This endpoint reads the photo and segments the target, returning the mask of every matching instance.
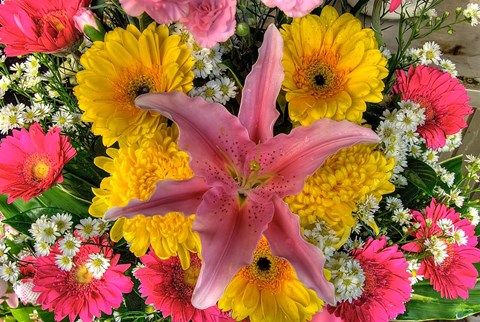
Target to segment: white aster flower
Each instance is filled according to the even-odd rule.
[[[74,264],[73,261],[72,257],[68,256],[64,254],[59,254],[55,255],[56,260],[55,261],[56,264],[61,270],[66,271],[70,271],[73,267]]]
[[[463,11],[463,14],[468,21],[469,21],[472,26],[476,26],[479,22],[480,16],[480,9],[479,4],[475,3],[468,3],[466,7]]]
[[[431,237],[431,238],[424,241],[424,244],[426,248],[426,251],[430,253],[433,257],[436,265],[441,265],[448,256],[447,249],[447,244],[442,240],[435,237]]]
[[[237,95],[237,88],[234,81],[229,78],[229,77],[224,76],[220,78],[220,85],[221,101],[220,103],[224,104]]]
[[[408,272],[412,275],[409,278],[411,285],[412,285],[418,282],[418,281],[422,281],[424,278],[424,276],[418,274],[418,270],[420,269],[420,262],[416,259],[411,259],[413,260],[408,260],[408,265],[407,272]]]
[[[8,254],[10,250],[10,247],[8,247],[3,239],[2,239],[0,243],[0,264],[6,263],[8,260]]]
[[[432,64],[439,64],[440,60],[440,56],[442,55],[440,48],[440,46],[436,43],[432,41],[431,42],[427,42],[423,45],[422,50],[422,55],[420,58],[421,64],[425,65]]]
[[[193,68],[194,75],[198,78],[202,78],[206,79],[211,73],[213,68],[213,64],[212,63],[206,56],[202,55],[193,55],[195,62]]]
[[[0,276],[4,281],[9,282],[13,284],[17,281],[19,274],[19,270],[17,266],[14,262],[9,262],[2,264],[0,267]]]
[[[328,227],[328,225],[324,221],[318,220],[315,224],[312,229],[304,229],[304,235],[308,241],[317,247],[322,251],[324,255],[327,260],[334,254],[335,250],[335,245],[339,243],[340,239],[339,239],[334,231]]]
[[[467,245],[468,240],[468,236],[465,235],[465,231],[461,229],[455,229],[455,227],[452,227],[451,230],[446,233],[446,235],[450,237],[448,240],[450,242],[455,242],[458,246]]]
[[[59,241],[59,247],[61,251],[64,255],[72,257],[76,255],[76,254],[79,250],[81,245],[81,240],[73,236],[73,235],[69,233],[68,232],[63,239]]]
[[[49,244],[53,244],[60,235],[60,233],[57,228],[55,224],[52,221],[48,220],[39,227],[40,231],[37,241],[41,242],[45,242]]]
[[[469,207],[465,215],[470,221],[471,224],[475,226],[477,226],[480,222],[480,218],[479,214],[478,209],[473,207]]]
[[[409,225],[412,218],[412,214],[411,213],[408,209],[400,208],[399,209],[395,209],[393,214],[392,219],[393,221],[398,223],[401,225]]]
[[[456,69],[456,65],[450,60],[446,59],[441,59],[439,63],[439,65],[442,70],[442,71],[450,73],[451,76],[453,77],[457,77],[458,73]]]
[[[338,253],[328,262],[327,262],[325,267],[331,271],[331,282],[334,284],[336,300],[341,301],[347,301],[351,303],[355,299],[359,298],[362,294],[365,281],[365,275],[358,261],[350,257],[344,253]]]
[[[51,217],[52,222],[54,223],[61,234],[68,230],[72,227],[73,222],[72,221],[72,217],[70,214],[66,213],[57,213]]]
[[[51,245],[47,243],[42,241],[43,242],[35,242],[34,247],[35,251],[37,256],[48,256],[50,253],[51,249]]]
[[[403,203],[401,199],[395,197],[389,196],[390,197],[386,197],[385,200],[386,206],[385,206],[387,210],[393,211],[397,209],[403,208]]]
[[[98,222],[94,219],[90,217],[82,219],[81,219],[79,224],[76,225],[75,228],[80,236],[85,239],[88,239],[99,235]]]
[[[448,234],[446,233],[454,228],[453,222],[449,219],[447,218],[443,218],[443,219],[438,220],[437,223],[436,223],[439,228],[442,229],[443,233],[446,234]]]
[[[106,258],[103,254],[91,254],[90,253],[89,258],[86,262],[85,266],[86,266],[88,271],[92,274],[95,279],[100,279],[103,275],[110,265],[110,260]]]
[[[432,8],[426,11],[428,12],[425,13],[427,17],[431,20],[437,17],[438,15],[436,9]]]
[[[73,126],[73,118],[70,112],[60,110],[62,111],[56,111],[52,118],[54,125],[65,131],[71,129]]]
[[[212,103],[213,102],[221,102],[222,100],[222,95],[220,91],[220,85],[221,85],[219,80],[215,79],[216,80],[211,80],[205,84],[202,88],[202,92],[201,96],[207,101]]]

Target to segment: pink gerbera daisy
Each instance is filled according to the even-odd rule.
[[[8,203],[12,202],[16,199],[21,197],[25,201],[38,196],[55,184],[63,181],[62,170],[65,164],[69,161],[76,155],[76,151],[69,142],[68,138],[60,134],[60,128],[53,128],[45,134],[38,123],[33,123],[28,131],[23,128],[20,130],[14,130],[12,136],[8,136],[1,141],[0,148],[0,194],[9,194]]]
[[[418,211],[413,211],[413,220],[421,226],[412,233],[416,240],[403,246],[404,250],[428,255],[422,261],[418,273],[430,279],[430,283],[436,291],[440,292],[442,297],[452,299],[460,297],[464,299],[468,298],[468,290],[475,286],[478,273],[473,263],[480,262],[480,250],[476,248],[477,240],[475,233],[475,228],[468,219],[460,219],[460,215],[453,208],[449,208],[442,204],[438,204],[433,198],[429,207],[426,207],[425,215]]]
[[[409,301],[412,290],[409,279],[410,275],[407,271],[408,265],[406,260],[396,244],[386,248],[386,237],[382,236],[379,240],[369,239],[363,249],[357,249],[352,252],[353,258],[358,261],[365,277],[362,295],[356,299],[340,302],[336,307],[328,306],[329,313],[341,318],[345,321],[372,322],[389,321],[405,311],[405,302]]]
[[[393,94],[401,93],[401,100],[409,100],[419,104],[425,109],[425,123],[417,128],[417,132],[426,140],[426,144],[428,148],[437,149],[446,145],[446,136],[455,134],[467,126],[467,124],[464,118],[473,112],[472,108],[468,105],[469,98],[464,87],[457,78],[452,77],[448,72],[444,72],[435,67],[425,66],[421,65],[416,67],[411,66],[407,73],[402,70],[397,71],[397,80],[393,87]]]
[[[195,308],[191,303],[192,294],[201,268],[201,262],[196,254],[191,253],[191,267],[184,271],[181,266],[179,257],[171,257],[165,261],[157,257],[152,248],[149,253],[141,257],[141,260],[145,266],[136,271],[135,275],[140,281],[140,291],[143,297],[147,297],[146,304],[151,304],[166,317],[171,315],[173,321],[180,322],[199,321],[218,321],[223,315],[216,305],[203,310]]]
[[[106,240],[96,238],[93,244],[86,244],[81,246],[78,252],[73,258],[73,267],[69,270],[61,269],[56,262],[56,255],[60,254],[58,246],[53,246],[50,255],[37,258],[35,264],[37,270],[33,281],[34,285],[33,291],[40,293],[37,302],[42,305],[42,309],[53,311],[55,320],[59,321],[68,316],[70,321],[75,321],[77,316],[84,322],[92,321],[94,317],[100,317],[103,313],[112,314],[112,308],[119,308],[123,300],[123,293],[131,292],[133,285],[130,277],[124,276],[124,272],[129,268],[130,264],[117,265],[120,255],[114,255]],[[100,254],[109,260],[109,265],[101,276],[95,276],[89,269],[88,265],[92,258],[91,254]]]
[[[63,52],[73,46],[76,42],[82,38],[82,34],[75,28],[73,18],[78,9],[89,4],[92,0],[45,0],[41,1],[31,0],[11,0],[9,1],[3,1],[0,5],[0,38],[3,44],[7,45],[5,49],[6,55],[11,57],[40,52],[53,53]]]

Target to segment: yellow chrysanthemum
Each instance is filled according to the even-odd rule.
[[[335,231],[340,240],[339,246],[345,242],[355,224],[352,212],[356,211],[356,203],[365,201],[366,195],[372,195],[380,201],[383,195],[394,191],[394,185],[388,181],[393,173],[394,159],[387,159],[381,151],[376,151],[374,145],[366,144],[360,144],[341,150],[328,158],[322,166],[311,176],[307,178],[303,190],[299,194],[285,198],[292,212],[299,215],[302,226],[306,228],[319,219],[325,222],[331,229]]]
[[[289,322],[293,321],[300,322],[311,320],[312,316],[322,308],[323,302],[313,290],[307,288],[299,281],[293,268],[286,260],[272,255],[267,240],[263,238],[259,243],[254,253],[254,258],[251,265],[243,267],[236,275],[226,289],[218,304],[219,308],[224,311],[231,311],[233,319],[242,320],[248,317],[251,322],[262,322],[266,321],[283,322]]]
[[[103,136],[103,142],[106,146],[110,146],[118,140],[120,136],[126,136],[131,143],[141,137],[153,134],[160,123],[164,121],[163,117],[159,114],[139,109],[134,104],[134,100],[138,95],[150,92],[161,92],[180,91],[187,92],[192,89],[194,75],[192,68],[194,61],[191,55],[191,50],[185,44],[181,44],[181,39],[179,35],[170,35],[167,26],[157,26],[153,22],[142,33],[133,25],[128,25],[126,29],[117,28],[106,34],[103,42],[98,41],[82,55],[81,60],[84,70],[77,73],[78,86],[74,90],[79,106],[84,112],[82,120],[92,123],[92,133]]]
[[[381,80],[389,74],[386,68],[387,61],[378,49],[373,30],[369,29],[363,29],[360,20],[348,13],[339,16],[336,10],[330,6],[325,6],[322,11],[320,16],[310,15],[296,19],[289,25],[283,25],[281,32],[285,43],[282,63],[285,70],[285,77],[282,87],[286,94],[286,99],[289,103],[289,116],[295,124],[308,125],[321,118],[330,118],[336,120],[347,120],[357,123],[361,121],[363,113],[366,109],[366,102],[381,102],[384,84]]]
[[[153,192],[158,180],[169,179],[187,179],[193,176],[193,172],[188,165],[189,157],[185,152],[179,150],[176,141],[178,134],[178,130],[161,123],[152,138],[144,138],[134,143],[129,143],[122,138],[119,142],[119,149],[111,148],[107,149],[107,157],[96,157],[95,164],[111,175],[103,179],[99,188],[93,188],[95,196],[89,210],[90,214],[96,217],[101,217],[110,207],[126,205],[131,199],[147,200]],[[131,251],[138,257],[144,255],[151,244],[157,255],[163,259],[178,255],[184,268],[188,268],[190,263],[189,252],[200,252],[200,241],[198,235],[192,231],[193,215],[186,219],[181,213],[173,212],[162,216],[145,217],[140,215],[130,219],[122,218],[117,221],[112,228],[111,233],[112,240],[117,241],[123,238],[131,244]]]

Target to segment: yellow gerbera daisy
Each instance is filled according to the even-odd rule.
[[[122,138],[119,142],[119,149],[113,148],[106,149],[108,157],[95,157],[95,164],[111,175],[103,179],[99,188],[93,188],[95,196],[89,210],[90,214],[96,217],[101,217],[110,207],[126,205],[131,199],[147,200],[153,192],[158,180],[169,179],[187,179],[193,176],[193,172],[188,165],[189,157],[185,152],[179,150],[176,141],[178,134],[176,127],[168,127],[165,123],[161,123],[152,138],[144,138],[134,143],[130,143]],[[176,211],[162,216],[145,217],[140,215],[130,219],[122,218],[117,221],[112,228],[111,233],[112,240],[117,241],[123,238],[131,244],[130,249],[137,257],[143,256],[151,245],[159,257],[163,259],[178,255],[184,268],[188,268],[190,264],[189,252],[200,252],[200,241],[197,233],[192,232],[193,215],[187,218]]]
[[[355,220],[352,215],[356,208],[357,203],[365,201],[366,195],[371,195],[380,201],[383,195],[394,191],[394,185],[389,180],[393,172],[394,162],[393,158],[387,160],[383,153],[375,150],[375,146],[368,144],[359,144],[342,150],[328,158],[322,166],[311,176],[307,178],[303,190],[299,194],[285,198],[292,212],[299,215],[301,224],[304,228],[308,228],[319,219],[325,222],[331,229],[335,231],[340,240],[338,247],[342,245],[350,235],[351,228],[355,226]]]
[[[366,108],[366,102],[381,102],[384,84],[381,80],[389,74],[386,68],[387,61],[378,49],[373,30],[369,29],[363,29],[360,20],[348,13],[339,16],[336,10],[330,6],[324,6],[320,16],[310,15],[296,19],[289,25],[283,25],[281,32],[285,43],[282,63],[285,70],[285,77],[282,87],[286,94],[286,99],[289,103],[289,116],[295,124],[308,125],[321,118],[331,118],[335,120],[346,120],[359,123]]]
[[[242,320],[248,317],[251,322],[262,322],[266,321],[283,322],[295,321],[300,322],[311,320],[312,316],[322,308],[323,302],[313,290],[307,288],[299,281],[293,268],[286,260],[272,255],[267,241],[264,237],[259,243],[254,253],[254,258],[252,264],[241,269],[229,284],[218,304],[219,308],[224,311],[231,311],[232,317],[237,320]]]
[[[131,143],[141,137],[153,134],[159,124],[165,119],[157,113],[141,110],[134,105],[134,100],[138,95],[150,92],[161,92],[180,91],[187,92],[192,89],[194,75],[192,68],[194,61],[191,55],[191,50],[185,44],[181,44],[181,37],[177,35],[170,35],[167,26],[157,26],[153,22],[142,33],[133,25],[128,25],[126,29],[117,28],[106,34],[104,41],[98,41],[82,55],[81,60],[84,70],[77,73],[77,80],[79,85],[74,88],[74,93],[77,97],[79,106],[84,112],[82,120],[92,123],[92,133],[103,136],[103,142],[106,146],[110,146],[118,140],[121,135],[126,136]]]

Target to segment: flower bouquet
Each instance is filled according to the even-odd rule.
[[[452,62],[442,58],[441,47],[433,42],[413,46],[433,32],[452,34],[459,23],[477,25],[480,14],[479,4],[469,3],[450,14],[435,11],[441,0],[392,1],[168,0],[4,0],[0,5],[0,302],[0,321],[277,321],[368,321],[456,319],[480,312],[480,288],[476,286],[480,251],[477,247],[479,156],[469,155],[446,159],[442,154],[460,147],[472,104]],[[385,17],[392,12],[398,15],[398,37],[389,43],[384,39]],[[363,14],[366,6],[371,9],[370,21]]]

